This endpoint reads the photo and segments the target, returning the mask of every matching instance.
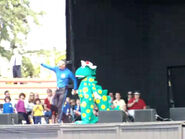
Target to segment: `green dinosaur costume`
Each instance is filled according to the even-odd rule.
[[[78,89],[78,94],[80,99],[81,107],[81,117],[82,121],[78,121],[75,123],[80,124],[86,124],[95,123],[98,121],[98,117],[95,116],[93,112],[95,105],[97,106],[99,110],[110,110],[111,100],[110,96],[107,96],[107,90],[103,90],[101,86],[99,85],[97,85],[97,81],[95,80],[96,70],[96,66],[94,66],[91,62],[87,61],[81,61],[81,67],[78,68],[75,74],[77,78],[83,79],[80,84],[79,88]]]

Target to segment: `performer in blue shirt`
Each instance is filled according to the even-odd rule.
[[[73,90],[74,94],[76,94],[77,86],[77,80],[72,72],[67,68],[66,67],[66,61],[62,60],[58,63],[58,66],[52,67],[48,65],[44,64],[42,64],[40,65],[46,68],[55,72],[56,73],[57,81],[57,89],[55,95],[53,99],[54,105],[57,106],[58,110],[58,121],[60,124],[62,117],[62,108],[66,98],[67,94],[67,90],[70,78],[71,79],[72,79],[74,84],[74,88]]]

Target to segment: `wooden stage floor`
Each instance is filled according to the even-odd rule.
[[[87,125],[66,124],[44,125],[0,125],[0,138],[3,139],[185,139],[185,122],[183,121],[171,121],[169,122],[153,122],[131,123],[102,123]]]

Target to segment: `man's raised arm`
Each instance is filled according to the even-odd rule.
[[[55,67],[50,66],[42,63],[41,66],[43,66],[43,67],[53,71],[55,71]]]

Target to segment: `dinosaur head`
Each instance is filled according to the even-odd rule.
[[[79,67],[76,71],[75,76],[78,78],[84,78],[88,76],[91,76],[96,75],[96,70],[97,66],[93,65],[90,61],[85,61],[81,60],[81,67]]]

